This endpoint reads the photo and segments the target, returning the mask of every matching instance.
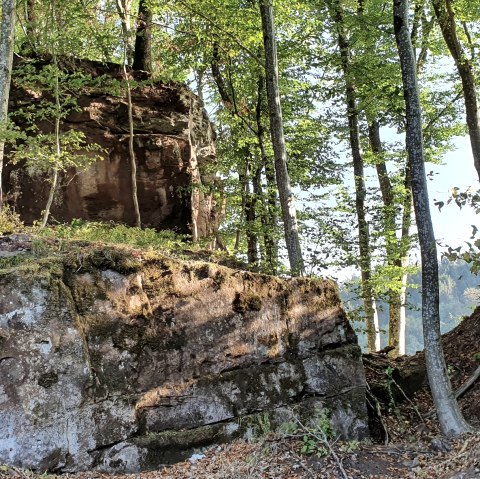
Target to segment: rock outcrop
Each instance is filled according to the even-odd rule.
[[[319,409],[327,412],[335,433],[345,438],[361,438],[368,434],[365,401],[365,378],[357,339],[344,314],[334,281],[315,279],[280,279],[200,262],[188,262],[120,248],[97,249],[31,261],[24,246],[16,266],[0,273],[0,462],[39,470],[70,471],[93,469],[107,471],[137,471],[179,460],[199,447],[228,440],[233,437],[254,435],[264,427],[273,428],[299,414],[307,420]]]
[[[187,87],[176,84],[165,85],[150,82],[132,89],[134,144],[137,167],[138,198],[143,225],[159,229],[169,229],[199,237],[205,237],[211,234],[217,226],[219,214],[210,191],[213,180],[211,173],[215,160],[214,132],[201,102]],[[86,143],[95,143],[105,150],[104,161],[98,161],[85,171],[78,171],[72,167],[63,177],[52,208],[52,217],[59,222],[69,222],[74,218],[93,220],[109,220],[135,225],[129,154],[129,129],[127,99],[125,87],[118,87],[122,77],[120,65],[78,61],[69,66],[97,79],[102,75],[111,81],[117,81],[116,88],[106,93],[107,86],[78,90],[76,100],[78,108],[73,109],[61,123],[62,131],[75,130],[85,133]],[[3,176],[5,196],[26,223],[31,223],[39,219],[47,201],[50,184],[45,177],[26,170],[23,164],[15,165],[7,162]],[[23,117],[15,114],[32,106],[38,108],[50,96],[38,89],[15,86],[15,77],[11,94],[10,111],[22,129],[27,126]],[[52,132],[53,121],[37,121],[40,131]],[[37,62],[34,67],[41,69],[45,63]]]

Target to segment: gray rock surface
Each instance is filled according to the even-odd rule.
[[[335,282],[327,280],[301,279],[284,280],[199,262],[186,262],[133,251],[93,249],[81,257],[76,254],[33,264],[27,264],[0,273],[0,462],[39,470],[70,471],[93,469],[108,471],[139,471],[184,458],[195,448],[241,436],[251,436],[268,427],[275,428],[298,414],[307,420],[319,407],[328,411],[334,431],[343,438],[361,438],[368,434],[365,401],[365,378],[357,340],[342,310]]]

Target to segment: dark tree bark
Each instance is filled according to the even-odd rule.
[[[152,12],[148,5],[146,0],[140,0],[138,9],[137,26],[132,68],[138,71],[152,72],[152,36],[151,32],[152,16]]]
[[[345,84],[345,90],[350,144],[353,162],[355,193],[355,203],[358,226],[358,239],[360,256],[359,263],[361,274],[361,289],[366,323],[368,348],[371,352],[380,349],[380,341],[377,316],[372,286],[370,239],[369,225],[367,221],[365,204],[366,196],[366,190],[364,174],[364,163],[361,150],[357,102],[355,86],[352,80],[352,75],[350,63],[350,46],[346,36],[342,9],[339,1],[335,0],[333,4],[333,15],[337,30],[337,40],[340,51],[341,61]]]
[[[432,0],[432,2],[437,20],[448,48],[455,63],[462,83],[466,115],[466,120],[469,133],[474,163],[480,180],[480,125],[479,102],[476,92],[476,85],[472,62],[468,58],[463,49],[457,34],[455,16],[452,6],[451,0]]]
[[[267,181],[266,196],[266,202],[263,209],[261,217],[263,232],[263,236],[265,251],[265,260],[267,267],[267,271],[271,274],[276,274],[278,265],[278,249],[275,240],[275,230],[277,222],[277,216],[276,212],[277,206],[277,200],[274,187],[275,183],[275,177],[274,170],[271,159],[267,156],[265,145],[265,129],[262,123],[263,101],[265,82],[264,76],[260,75],[258,81],[256,113],[255,113],[257,128],[257,140],[260,152],[261,164],[256,173],[254,179],[254,190],[259,197],[264,197],[261,187],[261,178],[262,170],[265,170],[265,176]]]
[[[0,124],[3,128],[7,122],[9,96],[12,70],[14,41],[15,17],[15,10],[16,4],[15,0],[2,0],[2,10],[0,38]],[[3,206],[3,195],[2,182],[4,158],[4,152],[5,142],[0,140],[0,211]]]
[[[294,197],[287,167],[287,158],[283,128],[283,123],[279,89],[278,72],[278,63],[274,24],[273,11],[271,0],[260,0],[260,9],[265,52],[265,68],[270,121],[270,130],[275,158],[275,169],[277,186],[279,195],[284,226],[284,233],[291,271],[293,275],[303,275],[305,271],[299,237]]]
[[[443,354],[440,331],[439,304],[438,262],[435,238],[431,219],[424,161],[422,129],[422,118],[416,72],[416,62],[409,32],[408,17],[408,0],[394,0],[394,28],[401,66],[404,95],[406,107],[406,143],[411,170],[412,192],[421,253],[422,269],[422,316],[425,351],[428,378],[440,425],[444,434],[460,434],[470,430],[461,413],[452,391]]]

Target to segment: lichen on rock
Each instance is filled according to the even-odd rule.
[[[129,253],[118,248],[111,262],[98,262],[102,250],[93,248],[76,263],[68,253],[29,271],[12,267],[0,277],[0,461],[33,469],[68,471],[95,469],[107,471],[138,471],[183,458],[194,448],[252,434],[258,415],[266,415],[274,428],[299,409],[306,416],[318,407],[328,410],[334,431],[343,438],[361,438],[368,434],[365,401],[365,379],[356,337],[343,312],[334,281],[318,279],[281,279],[211,264],[136,252],[136,268],[124,269],[121,257]]]

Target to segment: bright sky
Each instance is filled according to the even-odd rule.
[[[458,149],[445,155],[443,165],[426,165],[427,173],[434,170],[433,180],[429,182],[430,202],[433,206],[433,200],[446,201],[450,195],[451,188],[456,187],[463,191],[472,186],[475,190],[480,189],[477,172],[474,167],[470,144],[468,137],[456,138],[455,144]],[[440,213],[437,207],[431,206],[432,218],[436,239],[443,244],[447,244],[453,247],[459,246],[469,239],[472,233],[472,224],[480,225],[480,219],[471,208],[464,208],[460,210],[455,203],[443,207]]]

